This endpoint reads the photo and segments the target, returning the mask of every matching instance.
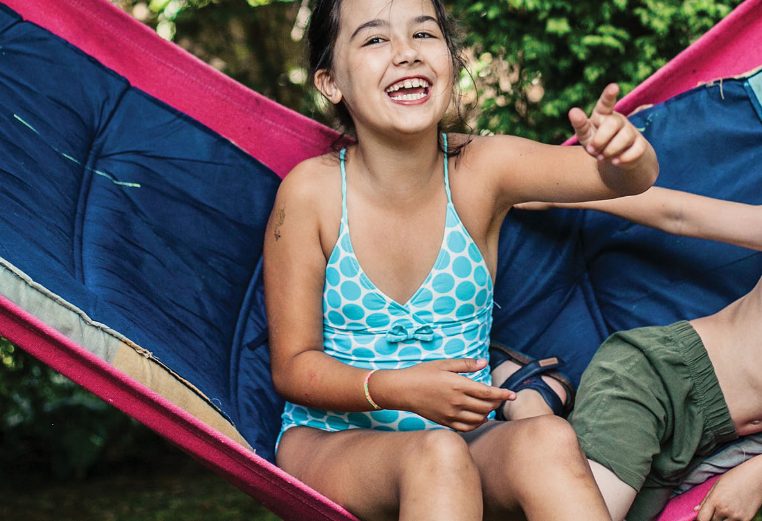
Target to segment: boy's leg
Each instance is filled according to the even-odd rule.
[[[602,465],[592,460],[588,460],[595,480],[604,498],[612,520],[617,521],[623,521],[636,497],[637,491],[619,479],[615,473]]]
[[[528,520],[610,520],[605,504],[591,474],[588,464],[579,447],[575,433],[566,421],[557,417],[548,415],[528,419],[506,422],[491,422],[474,432],[462,435],[468,440],[471,453],[480,473],[485,503],[485,519],[506,520],[512,514],[514,518],[521,519],[523,510]]]
[[[448,430],[438,430],[407,432],[383,432],[360,429],[331,433],[303,427],[288,430],[282,437],[277,456],[277,464],[287,472],[343,506],[363,520],[481,520],[483,505],[479,475],[466,443],[458,434]]]
[[[641,328],[638,333],[629,332],[614,334],[602,344],[584,373],[577,394],[577,399],[570,421],[591,464],[592,470],[613,520],[620,521],[625,518],[636,496],[652,469],[653,458],[662,451],[662,440],[674,427],[672,419],[672,405],[662,378],[656,371],[652,362],[644,353],[644,345],[648,344],[659,350],[666,336],[661,328]]]
[[[601,464],[592,468],[614,519],[622,519],[626,514],[630,520],[649,519],[658,513],[669,497],[669,492],[699,451],[705,451],[703,439],[715,440],[714,432],[705,433],[707,417],[717,418],[720,434],[733,429],[709,360],[699,338],[689,323],[683,321],[667,326],[640,328],[614,334],[602,344],[582,377],[578,391],[576,405],[570,420],[589,459]]]
[[[503,412],[505,419],[514,420],[529,418],[544,415],[552,415],[553,412],[548,404],[544,399],[537,391],[530,389],[525,389],[518,392],[515,400],[505,402]],[[493,385],[499,385],[522,367],[512,361],[507,360],[495,368],[492,372],[492,377]],[[566,399],[566,390],[562,384],[557,380],[548,376],[542,376],[543,381],[556,393],[563,403]]]

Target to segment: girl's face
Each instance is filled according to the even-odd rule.
[[[444,115],[451,100],[453,73],[451,56],[436,17],[436,13],[430,0],[352,0],[342,2],[339,32],[335,47],[333,71],[320,70],[315,77],[316,86],[333,103],[344,102],[352,117],[359,136],[366,130],[412,134],[435,128]]]

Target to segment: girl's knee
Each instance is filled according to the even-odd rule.
[[[447,430],[421,431],[416,438],[415,442],[410,444],[407,454],[408,459],[413,465],[421,467],[425,466],[432,471],[441,472],[449,470],[456,472],[463,472],[469,468],[476,469],[468,446],[464,439],[457,433]]]
[[[421,432],[418,440],[414,445],[413,449],[419,456],[428,457],[432,457],[436,459],[470,459],[470,453],[467,444],[463,438],[455,432],[442,429]]]
[[[482,483],[477,466],[472,456],[468,445],[459,434],[446,430],[432,430],[419,433],[415,442],[410,444],[401,483],[402,487],[420,485],[431,494],[439,497],[458,498],[459,502],[475,502],[480,506],[482,501]]]
[[[567,421],[560,417],[548,415],[529,419],[527,425],[522,434],[528,446],[532,447],[532,451],[547,454],[569,454],[576,455],[580,454],[580,449],[578,440],[575,431]]]

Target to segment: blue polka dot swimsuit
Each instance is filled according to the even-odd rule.
[[[452,201],[449,183],[447,156],[444,162],[444,178],[447,197],[446,222],[443,239],[437,259],[425,280],[405,304],[398,303],[378,289],[364,272],[355,255],[350,237],[347,213],[345,149],[340,154],[342,194],[342,214],[339,235],[326,267],[323,301],[324,352],[348,365],[366,369],[390,369],[405,368],[422,362],[453,358],[488,358],[489,334],[492,321],[493,287],[485,261],[478,248],[459,218]],[[444,428],[438,424],[409,411],[385,410],[350,413],[322,410],[287,402],[284,409],[281,434],[291,427],[307,426],[329,431],[363,428],[390,431],[403,431]],[[491,383],[489,367],[466,375],[474,380],[487,384]]]

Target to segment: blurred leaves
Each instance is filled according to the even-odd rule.
[[[475,115],[468,123],[477,131],[515,134],[547,142],[560,142],[571,133],[566,114],[573,105],[590,109],[606,84],[617,80],[626,94],[731,11],[741,0],[543,0],[445,0],[451,13],[456,13],[463,30],[474,81],[465,73],[461,81],[465,103]],[[301,40],[310,2],[306,0],[149,0],[112,0],[153,26],[162,36],[172,39],[218,69],[267,96],[306,115],[331,124],[330,116],[323,115],[319,98],[306,82],[307,68]]]
[[[135,437],[140,435],[135,422],[53,370],[0,337],[0,448],[0,482],[6,481],[17,469],[33,467],[45,469],[56,478],[83,478],[97,464],[105,464],[114,459],[122,459],[135,450]]]
[[[742,0],[581,0],[573,3],[563,0],[454,0],[449,2],[466,29],[466,43],[476,60],[479,117],[472,122],[481,131],[515,134],[547,142],[560,142],[571,133],[566,114],[572,106],[581,106],[589,110],[607,83],[617,81],[625,94],[631,90],[730,12]]]

